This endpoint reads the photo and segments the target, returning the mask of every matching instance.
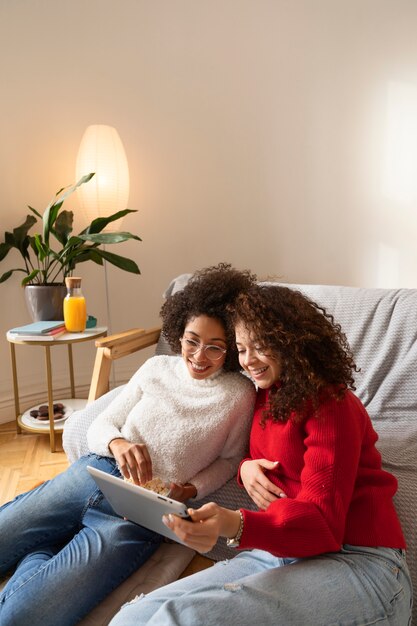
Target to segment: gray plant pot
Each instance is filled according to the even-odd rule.
[[[25,288],[25,297],[28,311],[33,321],[40,321],[63,320],[63,300],[66,296],[67,290],[65,286],[61,284],[52,284],[50,285],[27,285]]]

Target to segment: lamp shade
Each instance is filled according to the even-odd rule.
[[[127,208],[129,192],[129,173],[127,160],[123,145],[117,130],[113,127],[106,125],[89,125],[85,131],[80,144],[76,162],[76,180],[91,172],[95,173],[94,177],[86,184],[78,188],[80,205],[86,219],[89,223],[97,217],[105,217],[116,212]]]

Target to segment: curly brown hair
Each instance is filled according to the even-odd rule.
[[[270,415],[274,421],[291,419],[302,421],[310,410],[316,411],[320,403],[327,397],[342,398],[348,388],[355,390],[353,372],[358,371],[346,338],[340,327],[326,310],[295,289],[277,285],[261,285],[252,286],[247,292],[240,295],[229,309],[235,323],[242,322],[260,349],[271,356],[275,355],[280,358],[282,369],[279,388],[270,395],[269,405],[261,423]]]
[[[166,339],[174,353],[181,353],[180,339],[182,338],[187,322],[194,318],[203,315],[219,320],[225,329],[227,350],[223,368],[227,371],[236,371],[240,370],[235,342],[234,328],[227,310],[227,305],[232,304],[241,292],[246,291],[255,283],[257,277],[247,270],[240,271],[233,268],[226,262],[197,271],[182,290],[169,297],[162,306],[160,313],[163,322],[162,329],[162,334]]]

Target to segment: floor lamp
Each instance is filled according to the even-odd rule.
[[[81,209],[85,216],[87,223],[98,217],[105,217],[120,210],[127,208],[129,192],[129,172],[127,160],[123,145],[117,130],[113,126],[103,125],[89,125],[85,131],[81,141],[76,160],[76,180],[93,171],[96,175],[86,184],[78,188]],[[104,259],[106,306],[109,331],[111,334],[112,330],[108,283],[107,264]],[[117,223],[117,227],[120,231],[121,219]],[[113,223],[108,226],[106,230],[111,230]],[[115,385],[114,372],[113,368],[113,385]]]

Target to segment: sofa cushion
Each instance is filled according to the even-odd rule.
[[[116,396],[120,393],[124,386],[124,384],[110,391],[89,404],[84,408],[75,412],[66,420],[62,436],[62,444],[65,452],[70,463],[72,463],[81,457],[89,453],[87,441],[87,430],[92,422]]]

